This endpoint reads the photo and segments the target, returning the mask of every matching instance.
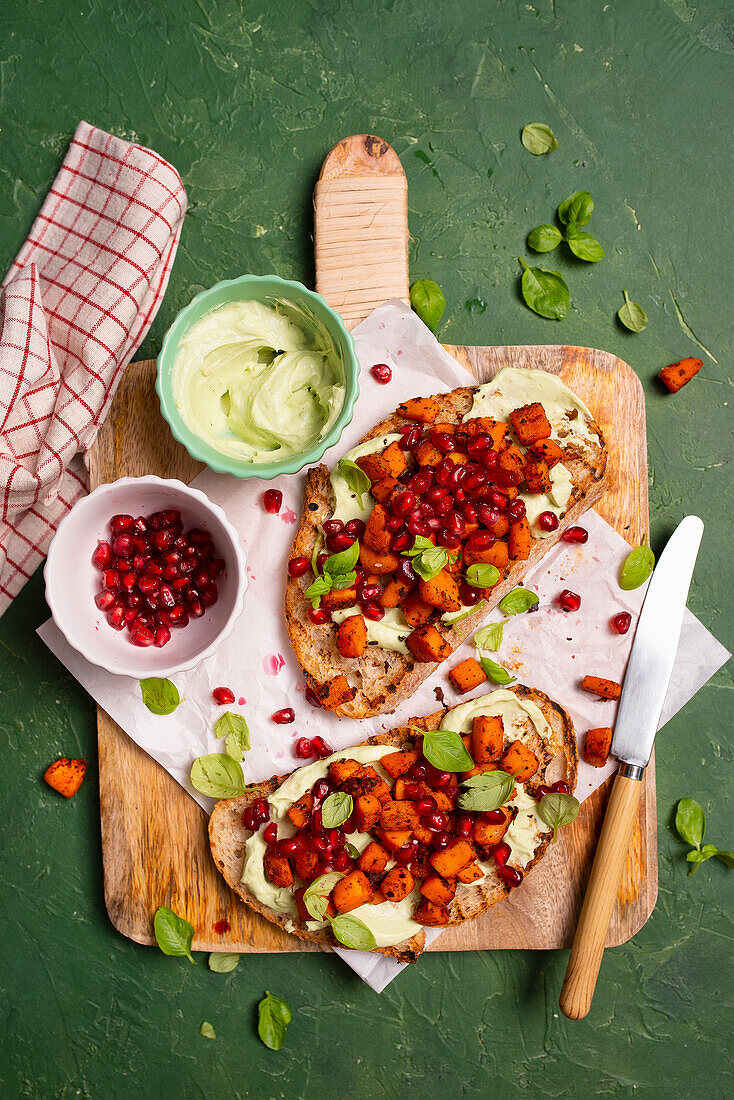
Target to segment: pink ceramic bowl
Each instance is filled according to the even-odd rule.
[[[54,621],[69,643],[89,661],[115,674],[138,678],[163,677],[192,668],[211,655],[231,633],[242,608],[247,582],[245,557],[237,532],[220,509],[201,492],[175,480],[147,476],[138,478],[127,477],[101,486],[77,503],[61,523],[50,546],[44,572],[46,598]],[[195,526],[210,532],[219,556],[227,563],[224,571],[217,579],[219,599],[200,619],[192,618],[186,628],[172,629],[172,638],[163,648],[133,646],[128,630],[113,630],[93,600],[101,588],[101,574],[91,561],[99,539],[110,540],[109,521],[114,514],[147,515],[170,507],[180,510],[185,531]]]

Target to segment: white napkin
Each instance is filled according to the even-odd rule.
[[[282,610],[286,565],[302,501],[303,476],[284,476],[272,482],[244,481],[206,471],[193,483],[223,508],[239,532],[248,557],[249,584],[244,611],[231,636],[211,658],[191,672],[174,677],[185,701],[172,716],[155,717],[144,707],[137,682],[109,674],[87,662],[70,647],[50,619],[38,634],[111,717],[209,812],[213,801],[193,790],[187,779],[194,757],[223,749],[212,728],[220,712],[210,696],[215,686],[230,686],[251,729],[253,746],[245,762],[245,780],[253,783],[299,765],[291,750],[298,736],[320,734],[337,750],[439,707],[434,689],[441,687],[450,706],[468,698],[455,694],[446,676],[449,667],[474,651],[468,642],[392,715],[354,722],[310,706],[303,696],[303,677],[288,642]],[[583,518],[590,535],[586,545],[559,543],[523,583],[540,594],[539,611],[509,619],[500,653],[494,654],[518,679],[548,692],[567,707],[580,734],[592,726],[613,725],[615,704],[600,701],[579,689],[578,682],[586,673],[621,680],[635,628],[625,636],[614,635],[607,620],[620,609],[638,613],[646,589],[625,593],[616,584],[618,569],[630,547],[593,511]],[[380,307],[353,332],[361,365],[361,390],[353,421],[324,460],[330,466],[378,420],[406,398],[467,384],[468,376],[403,302],[394,300]],[[671,717],[728,658],[727,652],[692,615],[686,612],[681,643],[663,717]],[[405,965],[380,956],[338,949],[337,953],[378,993]],[[583,801],[614,768],[595,769],[581,765],[577,795]],[[582,611],[566,615],[552,601],[565,586],[582,595]],[[264,512],[260,499],[266,486],[283,490],[283,504],[279,517]],[[393,368],[393,380],[384,387],[373,381],[368,368],[383,361]],[[271,722],[272,713],[287,705],[296,709],[296,723],[283,727]],[[441,931],[428,929],[429,941]],[[491,690],[491,683],[473,695]]]

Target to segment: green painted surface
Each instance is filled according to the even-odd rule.
[[[369,130],[393,142],[409,178],[412,276],[436,278],[450,302],[440,337],[458,343],[568,342],[598,346],[629,360],[644,382],[648,406],[653,536],[658,546],[684,511],[695,509],[708,525],[690,604],[707,625],[732,647],[731,522],[731,415],[731,130],[734,14],[728,0],[546,0],[436,5],[420,2],[245,2],[115,3],[11,0],[0,11],[0,256],[5,267],[21,243],[79,117],[152,146],[179,167],[191,204],[169,291],[142,353],[152,356],[175,313],[201,286],[248,271],[312,280],[310,195],[323,155],[343,135]],[[45,764],[62,752],[95,759],[95,708],[33,635],[46,613],[39,573],[0,623],[0,742],[3,748],[3,948],[0,957],[0,1094],[10,1097],[353,1097],[569,1095],[725,1096],[731,1023],[731,873],[712,861],[690,879],[669,823],[675,799],[690,794],[705,804],[711,840],[731,847],[731,674],[725,669],[665,728],[658,750],[660,895],[656,913],[632,943],[607,954],[592,1014],[583,1024],[560,1020],[557,1005],[566,954],[496,953],[426,957],[378,999],[337,961],[315,956],[245,957],[235,975],[221,976],[126,941],[112,930],[103,908],[95,766],[74,802],[62,802],[39,781]],[[603,263],[587,266],[553,254],[545,266],[561,268],[571,286],[573,309],[561,325],[534,317],[520,304],[516,282],[526,231],[551,218],[557,202],[581,186],[591,191],[597,206],[591,228],[608,249]],[[254,1036],[255,1005],[266,988],[290,999],[295,1013],[286,1048],[269,1053]],[[706,349],[700,376],[676,397],[665,397],[654,379],[661,365]],[[550,157],[534,158],[520,146],[519,131],[530,120],[550,123],[561,145]],[[647,332],[628,336],[613,321],[624,286],[649,314]],[[213,1023],[217,1040],[200,1038],[201,1021]]]

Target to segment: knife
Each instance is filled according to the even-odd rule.
[[[641,611],[623,685],[611,748],[620,763],[613,785],[569,959],[559,1002],[562,1012],[571,1019],[583,1019],[590,1009],[620,881],[637,812],[645,769],[649,761],[676,655],[687,596],[703,531],[703,522],[697,516],[688,516],[681,521],[666,545],[652,576]]]

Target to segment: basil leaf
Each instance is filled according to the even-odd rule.
[[[687,854],[686,858],[688,862],[692,864],[688,874],[690,875],[694,873],[700,863],[707,861],[710,857],[702,851],[694,850],[690,850]]]
[[[337,466],[338,471],[344,478],[350,491],[357,496],[359,507],[363,509],[363,498],[365,493],[368,493],[371,487],[371,481],[368,475],[354,461],[344,458],[338,461]]]
[[[323,575],[315,577],[314,581],[306,588],[304,593],[306,597],[310,599],[314,608],[318,608],[321,601],[321,597],[332,590],[333,582],[332,577],[325,573]]]
[[[216,1034],[212,1025],[207,1021],[203,1021],[200,1027],[200,1036],[210,1039],[216,1039]]]
[[[648,323],[648,318],[644,310],[638,303],[632,302],[629,298],[628,292],[624,289],[623,294],[625,299],[625,303],[617,312],[617,316],[622,325],[633,332],[638,333],[644,330]]]
[[[180,917],[168,907],[162,906],[156,910],[154,917],[154,932],[157,944],[161,951],[168,956],[186,956],[192,964],[196,964],[191,954],[191,948],[195,931],[194,926],[184,918]]]
[[[566,234],[566,242],[573,253],[579,258],[588,262],[597,262],[603,258],[605,254],[603,246],[594,238],[590,234],[582,232],[570,232]]]
[[[245,786],[241,764],[225,753],[213,753],[195,759],[191,768],[190,779],[192,786],[201,793],[217,799],[236,797],[244,794]]]
[[[553,792],[543,796],[538,806],[537,813],[541,820],[553,829],[553,840],[555,841],[558,828],[571,824],[577,818],[580,808],[580,803],[574,796],[561,792],[557,793]]]
[[[413,546],[410,548],[402,552],[403,556],[412,557],[427,550],[435,549],[435,544],[428,538],[421,535],[416,535],[414,541]]]
[[[529,248],[539,253],[546,253],[551,251],[556,248],[563,238],[561,232],[554,226],[550,224],[544,224],[534,229],[528,234],[527,241]]]
[[[323,541],[323,536],[321,532],[317,532],[311,557],[312,574],[317,578],[320,574],[318,564],[318,557]]]
[[[473,643],[476,648],[481,649],[487,649],[491,651],[498,651],[501,645],[503,638],[503,633],[506,620],[501,622],[490,624],[474,633],[473,639]]]
[[[630,552],[622,565],[619,578],[619,585],[624,590],[633,590],[641,586],[649,578],[653,571],[655,563],[655,556],[653,551],[646,543],[646,536],[643,536],[642,544]]]
[[[423,755],[432,765],[441,771],[448,772],[460,772],[470,770],[474,767],[474,762],[466,749],[460,735],[456,731],[438,730],[423,731]]]
[[[488,679],[493,682],[502,686],[505,686],[516,682],[516,678],[512,676],[499,664],[486,657],[480,657],[480,664]]]
[[[354,845],[347,841],[345,844],[345,848],[350,858],[354,860],[357,860],[361,854],[358,848]]]
[[[262,1042],[271,1050],[280,1050],[285,1040],[287,1027],[292,1018],[291,1009],[287,1002],[283,1001],[266,991],[265,997],[258,1003],[258,1035]]]
[[[594,208],[594,203],[590,194],[585,190],[576,191],[560,204],[557,211],[559,219],[562,223],[570,228],[573,222],[573,229],[580,228],[586,225],[589,221]]]
[[[321,807],[322,825],[328,829],[336,828],[344,823],[352,813],[353,807],[353,800],[351,795],[340,791],[336,791],[327,796]]]
[[[359,542],[356,538],[354,542],[350,547],[327,558],[324,564],[324,573],[333,576],[346,574],[355,569],[359,556]]]
[[[336,575],[331,578],[331,586],[333,590],[342,590],[352,587],[356,582],[356,573],[354,570],[348,573]]]
[[[331,919],[331,930],[337,940],[348,948],[368,951],[376,948],[376,940],[370,929],[358,918],[348,915],[340,915]]]
[[[706,824],[704,811],[697,801],[690,798],[684,798],[678,801],[675,819],[675,828],[682,840],[696,848],[700,849],[705,833]]]
[[[139,681],[143,701],[148,710],[155,714],[163,716],[173,713],[177,708],[180,702],[180,697],[178,689],[169,679],[149,678]]]
[[[473,587],[480,589],[486,589],[490,588],[496,584],[500,578],[499,570],[491,564],[476,563],[469,566],[466,571],[465,576],[467,583]]]
[[[237,713],[228,711],[218,719],[215,725],[215,735],[220,738],[226,738],[225,745],[227,755],[236,761],[241,761],[245,752],[251,748],[249,729],[245,718]]]
[[[722,861],[728,868],[734,868],[734,853],[727,851],[719,850],[715,852],[715,857]]]
[[[558,148],[558,142],[551,128],[545,124],[533,123],[525,126],[522,130],[521,139],[523,146],[532,154],[538,156],[549,153]]]
[[[410,301],[413,309],[430,330],[434,332],[445,310],[446,302],[443,292],[437,283],[431,280],[418,280],[410,287]]]
[[[539,603],[539,597],[534,593],[522,587],[518,587],[507,594],[498,604],[499,608],[508,615],[513,616],[517,614],[525,612]]]
[[[209,969],[216,973],[229,973],[235,970],[239,964],[240,960],[240,955],[236,953],[210,953],[208,961]]]
[[[306,888],[303,895],[303,901],[307,910],[314,920],[321,921],[325,919],[329,896],[335,885],[344,876],[339,872],[330,872],[319,877]]]
[[[452,555],[445,549],[441,547],[433,547],[429,550],[425,550],[412,558],[412,565],[415,572],[425,581],[429,581],[439,574],[452,560]]]
[[[442,616],[442,621],[452,626],[471,616],[480,610],[485,604],[486,600],[480,600],[477,604],[470,607],[465,611],[458,613],[447,613]]]
[[[528,307],[539,315],[549,319],[562,320],[568,313],[570,306],[570,295],[567,285],[559,272],[543,269],[539,267],[529,267],[522,259],[518,258],[524,270],[521,280],[521,288],[524,300]]]
[[[462,810],[480,812],[486,812],[500,808],[507,800],[513,791],[515,782],[512,776],[502,770],[496,770],[473,777],[462,784],[466,789],[458,796],[458,805]]]

